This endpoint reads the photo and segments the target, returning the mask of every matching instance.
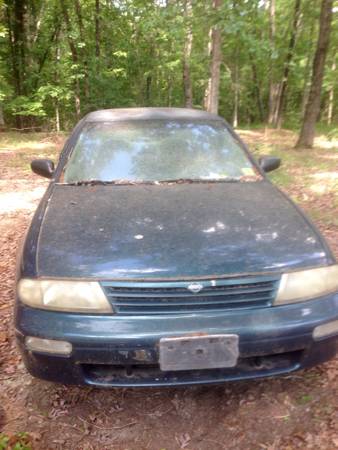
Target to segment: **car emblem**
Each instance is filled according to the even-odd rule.
[[[196,283],[192,283],[194,284],[190,284],[187,288],[190,292],[194,293],[198,293],[203,289],[203,285]]]

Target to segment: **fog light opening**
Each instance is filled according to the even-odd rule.
[[[329,322],[325,324],[315,327],[313,331],[313,339],[316,340],[331,336],[338,335],[338,320],[334,320],[336,321]]]
[[[32,337],[29,336],[25,338],[25,345],[27,349],[31,351],[40,352],[58,355],[69,356],[72,351],[72,344],[66,341],[55,340]]]

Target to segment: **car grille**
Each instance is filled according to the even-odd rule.
[[[102,282],[101,284],[116,313],[127,315],[172,314],[183,314],[195,312],[209,312],[245,308],[267,307],[271,305],[275,297],[279,282],[279,277],[266,276],[264,277],[252,277],[221,279],[198,281],[162,282]],[[190,292],[189,287],[193,288],[204,287],[198,292]]]

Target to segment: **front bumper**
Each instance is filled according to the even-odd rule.
[[[320,299],[292,305],[251,310],[231,311],[226,313],[155,316],[101,316],[64,313],[38,310],[17,305],[15,322],[18,342],[26,367],[33,376],[66,384],[82,384],[106,387],[121,386],[154,386],[219,383],[223,381],[245,379],[276,375],[314,366],[335,356],[337,347],[337,338],[333,336],[314,342],[311,334],[316,326],[338,319],[338,293]],[[197,333],[220,334],[225,333],[238,334],[240,356],[236,367],[229,369],[216,369],[162,372],[158,364],[158,342],[163,337],[191,335]],[[25,348],[24,341],[25,336],[33,336],[51,339],[64,340],[72,343],[73,351],[69,357],[50,355],[29,351]]]

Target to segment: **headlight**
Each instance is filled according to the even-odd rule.
[[[18,297],[23,303],[31,307],[58,311],[81,312],[107,313],[111,313],[112,309],[103,291],[98,282],[58,280],[45,280],[21,279],[18,284]]]
[[[284,274],[283,273],[281,280],[276,299],[273,305],[278,305],[304,301],[328,294],[333,292],[338,291],[338,265],[329,266]]]

